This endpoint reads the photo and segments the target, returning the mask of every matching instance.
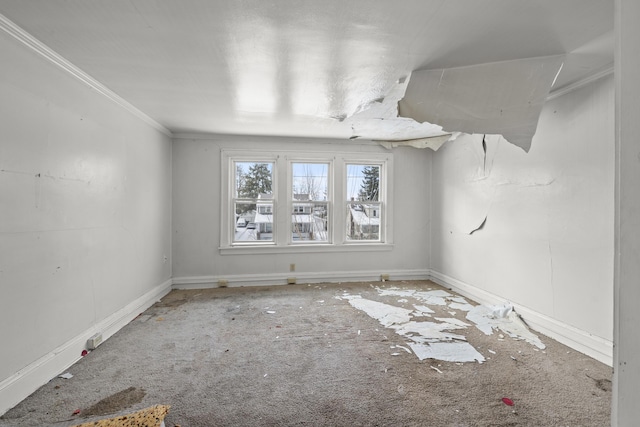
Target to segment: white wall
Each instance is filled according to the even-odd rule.
[[[613,284],[614,156],[614,93],[613,76],[608,76],[550,101],[544,107],[531,150],[528,154],[499,137],[488,138],[486,160],[483,152],[481,135],[463,137],[445,146],[433,156],[432,185],[432,267],[434,276],[441,281],[464,289],[482,299],[508,300],[515,304],[533,326],[610,364],[613,321]],[[479,225],[486,216],[484,227],[471,234],[467,234]]]
[[[640,194],[638,190],[640,179],[640,148],[638,142],[640,131],[640,82],[636,76],[640,65],[640,27],[636,24],[640,13],[640,3],[634,0],[615,0],[616,49],[615,56],[616,175],[615,214],[615,269],[614,292],[615,311],[614,338],[615,343],[612,409],[612,426],[636,426],[640,417],[640,340],[638,329],[640,322],[640,311],[637,306],[640,299],[639,279],[640,275]]]
[[[134,311],[169,289],[171,273],[170,253],[171,185],[171,139],[0,31],[0,218],[0,414],[79,358],[88,337],[99,329],[107,336],[138,312]]]
[[[392,278],[427,278],[429,262],[429,168],[431,156],[430,151],[411,148],[400,148],[390,152],[376,144],[350,144],[344,141],[310,140],[305,141],[286,138],[217,136],[204,139],[176,138],[173,147],[173,272],[175,285],[200,287],[215,284],[220,278],[229,280],[229,285],[246,284],[285,283],[286,277],[295,276],[300,281],[335,281],[379,278],[381,273],[390,273]],[[393,216],[394,247],[389,251],[362,252],[352,246],[340,252],[320,253],[220,254],[220,208],[219,200],[221,189],[220,155],[222,148],[274,150],[308,150],[385,153],[391,153],[394,157],[393,195],[394,199]],[[291,263],[297,264],[295,273],[288,272]]]

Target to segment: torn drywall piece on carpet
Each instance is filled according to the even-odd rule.
[[[446,322],[439,323],[435,322],[420,322],[410,321],[399,325],[395,325],[391,328],[398,334],[403,336],[410,337],[411,340],[422,343],[428,342],[429,343],[443,341],[459,340],[466,341],[466,337],[463,335],[451,333],[446,331],[466,328],[466,326],[461,326],[457,324]]]
[[[398,102],[399,116],[442,126],[444,131],[501,135],[511,143],[528,152],[536,130],[541,109],[562,66],[564,55],[520,59],[452,68],[413,71],[403,99]]]
[[[398,302],[409,302],[407,298],[412,298],[423,304],[413,304],[414,310],[364,298],[360,295],[351,295],[346,292],[335,298],[348,301],[351,306],[365,313],[407,340],[408,345],[419,358],[432,358],[445,361],[462,362],[476,361],[482,363],[485,359],[467,340],[465,335],[458,332],[472,325],[454,317],[434,317],[432,321],[418,321],[413,319],[436,313],[428,305],[445,307],[445,309],[455,309],[468,312],[466,318],[487,335],[492,334],[494,327],[516,339],[523,339],[541,349],[546,348],[536,335],[531,332],[510,305],[490,307],[484,306],[473,306],[465,298],[443,290],[429,290],[403,289],[393,286],[388,288],[373,287],[381,297],[401,298]]]
[[[487,335],[491,335],[494,329],[499,329],[513,338],[522,339],[541,349],[547,348],[537,335],[533,334],[514,310],[512,306],[507,305],[488,307],[480,304],[467,313],[466,318],[476,324],[477,328]]]
[[[389,304],[367,299],[359,295],[342,294],[339,299],[347,300],[351,306],[364,312],[371,317],[379,321],[382,326],[393,330],[397,334],[404,337],[412,349],[417,348],[420,354],[413,350],[419,358],[423,355],[446,361],[468,362],[477,361],[481,363],[484,359],[470,344],[466,343],[466,336],[451,331],[465,329],[471,325],[459,319],[439,317],[431,321],[414,321],[412,317],[423,317],[426,312],[435,313],[425,305],[413,305],[417,310],[411,310]],[[426,304],[442,306],[453,305],[470,305],[463,297],[457,296],[443,290],[437,290],[423,291],[400,289],[394,287],[389,289],[375,288],[381,296],[398,297],[402,300],[411,297]],[[441,344],[466,344],[462,345],[445,346]]]
[[[396,324],[402,324],[410,321],[410,317],[412,310],[405,309],[403,308],[366,299],[359,296],[351,296],[346,298],[353,307],[363,311],[371,317],[379,321],[384,327],[390,327]]]
[[[427,345],[418,343],[409,343],[411,348],[420,360],[428,359],[428,358],[452,362],[472,362],[476,361],[482,364],[486,359],[472,346],[466,342],[438,342]]]

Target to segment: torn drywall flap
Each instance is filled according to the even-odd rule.
[[[486,223],[487,219],[487,217],[485,216],[481,223],[476,227],[471,229],[468,234],[471,235],[477,231],[482,230],[484,227]]]
[[[484,199],[470,197],[469,201],[469,205],[467,209],[461,209],[456,213],[452,219],[458,232],[468,235],[472,235],[476,232],[483,229],[486,224],[491,207],[493,196],[496,190],[489,187],[485,188],[489,194]]]
[[[426,122],[442,126],[444,131],[503,135],[506,140],[528,152],[535,132],[542,107],[564,60],[564,55],[521,59],[436,70],[419,70],[413,72],[403,99],[399,101],[398,108],[400,117],[408,117],[420,122]]]
[[[379,144],[388,149],[390,149],[405,146],[422,149],[428,148],[436,152],[444,143],[456,138],[452,134],[444,133],[443,135],[430,137],[419,138],[407,140],[395,141],[390,141],[376,140]]]
[[[425,122],[418,122],[412,119],[398,116],[398,101],[404,97],[409,78],[402,77],[374,99],[369,100],[361,104],[351,113],[343,113],[334,115],[335,119],[351,126],[352,134],[351,139],[363,139],[374,140],[389,149],[401,146],[409,146],[417,148],[429,148],[436,150],[446,142],[454,139],[459,135],[443,131],[441,126]]]
[[[449,146],[455,153],[456,170],[450,171],[455,181],[450,190],[455,192],[451,199],[465,201],[452,209],[446,219],[450,226],[450,230],[460,234],[471,235],[485,225],[494,199],[498,190],[493,184],[491,175],[499,144],[498,138],[482,135],[468,135],[464,134]],[[447,197],[447,189],[444,189],[443,196]]]

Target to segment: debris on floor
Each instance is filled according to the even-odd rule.
[[[472,345],[466,342],[433,342],[428,344],[414,343],[409,344],[419,360],[430,359],[435,359],[443,361],[456,362],[474,362],[483,363],[486,359]]]
[[[494,329],[498,329],[502,331],[513,338],[522,339],[543,350],[546,347],[536,335],[531,332],[519,316],[510,305],[495,306],[491,307],[479,305],[468,312],[466,318],[476,324],[477,328],[487,335],[491,335]],[[499,338],[503,338],[501,334]]]
[[[514,402],[509,398],[506,397],[502,398],[503,403],[504,403],[509,406],[514,406]]]
[[[70,379],[74,376],[71,373],[67,372],[65,373],[60,375],[57,377],[64,379]]]
[[[473,306],[463,297],[455,295],[444,290],[426,290],[402,289],[395,287],[386,288],[374,287],[381,297],[396,297],[398,303],[408,303],[410,298],[417,300],[418,304],[413,304],[413,310],[391,304],[364,298],[360,295],[351,295],[346,292],[335,298],[348,301],[350,305],[377,320],[381,325],[394,331],[408,340],[408,346],[421,361],[428,358],[452,362],[484,362],[486,358],[468,343],[464,335],[452,332],[462,330],[473,325],[453,317],[436,317],[431,321],[417,321],[412,318],[429,317],[436,312],[428,306],[440,306],[446,309],[453,309],[467,312],[466,318],[487,335],[491,335],[494,329],[498,329],[515,339],[523,339],[541,349],[546,348],[538,337],[528,330],[527,326],[509,305],[493,307],[481,306]],[[490,349],[491,355],[496,353]],[[449,311],[452,316],[456,313]]]
[[[85,423],[73,426],[74,427],[158,427],[164,427],[164,419],[168,413],[170,406],[166,405],[155,405],[155,406],[143,409],[134,413],[118,417]]]

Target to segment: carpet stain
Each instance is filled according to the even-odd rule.
[[[600,389],[606,392],[611,392],[612,390],[612,384],[611,380],[605,379],[598,379],[600,380],[595,380],[596,386]]]
[[[85,410],[81,412],[84,417],[105,415],[117,412],[127,408],[142,401],[147,392],[143,389],[133,387],[129,387],[103,399]]]

